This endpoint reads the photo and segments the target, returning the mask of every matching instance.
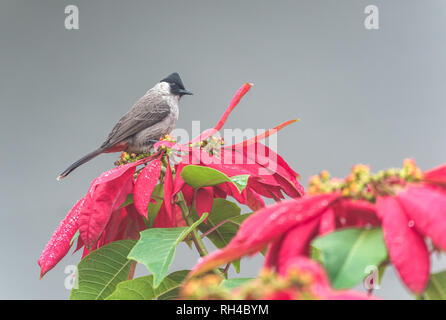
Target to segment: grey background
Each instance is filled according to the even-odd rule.
[[[400,165],[405,157],[414,157],[423,170],[439,164],[446,160],[445,101],[446,46],[444,33],[446,25],[446,1],[440,1],[190,1],[47,1],[2,1],[0,5],[0,128],[1,140],[0,231],[1,273],[0,299],[66,299],[70,293],[64,287],[64,266],[77,263],[79,255],[68,256],[40,282],[36,260],[50,236],[70,208],[87,190],[92,179],[111,166],[118,154],[102,156],[82,167],[61,183],[54,179],[66,166],[101,143],[113,125],[147,89],[170,72],[179,71],[186,85],[196,95],[182,99],[179,127],[190,130],[192,120],[200,120],[203,128],[212,126],[219,118],[236,89],[247,80],[256,84],[229,119],[225,128],[268,128],[299,116],[303,121],[280,132],[279,151],[307,182],[309,176],[325,168],[338,176],[344,176],[354,163],[369,163],[375,170]],[[383,287],[375,293],[384,298],[410,298],[391,269],[385,275]],[[78,4],[80,12],[80,30],[70,31],[64,29],[64,7],[69,4]],[[380,8],[380,30],[367,31],[364,27],[364,7],[373,3]],[[198,257],[186,247],[180,247],[173,269],[193,266]],[[255,275],[260,268],[261,258],[242,260],[242,276]],[[435,262],[434,270],[446,266],[444,257]]]

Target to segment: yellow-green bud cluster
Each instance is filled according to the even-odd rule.
[[[123,165],[137,161],[150,156],[153,154],[151,152],[138,154],[132,153],[130,154],[126,152],[123,152],[121,155],[119,160],[115,162],[115,164],[116,166]]]
[[[285,277],[277,274],[265,268],[258,277],[241,285],[241,286],[235,289],[228,289],[221,285],[222,278],[213,274],[206,275],[200,278],[194,278],[186,282],[181,289],[181,299],[204,300],[216,299],[221,300],[244,300],[249,299],[258,300],[270,297],[276,293],[283,292],[291,293],[293,299],[319,299],[313,292],[312,288],[316,280],[313,274],[309,272],[305,272],[295,269],[291,269]]]
[[[375,174],[371,174],[369,166],[361,164],[355,165],[352,169],[351,173],[344,179],[331,178],[330,174],[324,171],[317,175],[310,178],[309,194],[317,194],[338,192],[344,197],[375,202],[377,193],[392,193],[406,184],[419,182],[423,177],[421,170],[416,165],[412,159],[406,159],[402,169],[393,168],[380,171]]]
[[[143,153],[138,154],[132,153],[123,152],[121,155],[119,160],[114,163],[116,166],[123,165],[134,162],[153,155],[155,153],[151,152]],[[176,142],[175,138],[169,135],[165,135],[161,140],[162,141]],[[170,150],[164,146],[160,146],[159,149],[161,150],[163,149],[168,151],[166,152],[170,152]]]
[[[225,143],[223,138],[218,136],[213,136],[201,141],[191,144],[189,144],[189,147],[196,148],[200,148],[206,150],[209,154],[213,155],[215,154],[219,154],[220,149]]]

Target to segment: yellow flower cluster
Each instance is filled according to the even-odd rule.
[[[260,273],[259,277],[249,281],[234,289],[228,289],[222,283],[222,278],[214,274],[209,274],[199,278],[194,278],[186,282],[181,289],[181,299],[204,300],[210,300],[214,299],[223,300],[244,300],[248,299],[258,300],[272,297],[276,294],[285,292],[291,295],[293,299],[318,299],[312,291],[312,287],[317,281],[312,273],[292,268],[288,272],[286,276],[281,276],[269,269],[265,269]]]
[[[348,176],[344,179],[331,178],[330,174],[326,171],[322,171],[319,175],[314,176],[310,178],[309,194],[316,194],[338,192],[344,197],[356,199],[366,200],[371,202],[375,201],[377,192],[383,193],[391,193],[408,183],[419,182],[423,177],[422,171],[418,168],[413,159],[405,159],[402,169],[393,168],[380,171],[376,174],[371,174],[369,165],[360,164],[355,165]]]

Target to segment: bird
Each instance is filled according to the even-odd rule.
[[[179,101],[183,95],[192,95],[193,93],[185,89],[184,85],[178,73],[174,72],[159,82],[145,93],[140,99],[136,101],[130,110],[118,121],[109,134],[106,140],[95,150],[89,153],[72,164],[57,177],[57,180],[61,180],[78,167],[103,153],[121,152],[124,151],[130,153],[147,153],[159,139],[168,134],[174,129],[179,115]]]

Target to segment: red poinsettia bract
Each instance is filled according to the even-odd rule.
[[[330,232],[338,228],[351,226],[368,227],[381,225],[391,261],[405,285],[414,293],[421,293],[427,285],[430,270],[429,249],[425,241],[428,237],[435,246],[446,250],[446,165],[424,172],[420,171],[412,160],[406,160],[402,170],[393,169],[382,171],[375,175],[371,175],[368,167],[361,165],[355,166],[352,172],[345,180],[331,179],[326,172],[312,178],[310,185],[310,194],[300,198],[288,200],[263,208],[244,222],[236,235],[227,247],[214,252],[200,260],[190,274],[198,274],[243,256],[253,254],[268,246],[265,262],[265,266],[282,272],[291,260],[309,253],[309,244],[316,235]]]
[[[208,130],[186,145],[180,145],[167,140],[157,144],[155,153],[148,157],[132,162],[120,165],[104,173],[93,181],[88,192],[73,208],[54,233],[38,260],[41,270],[41,277],[58,263],[68,253],[73,239],[78,231],[77,250],[84,247],[83,257],[93,250],[113,241],[124,239],[138,239],[140,231],[145,229],[149,203],[163,201],[153,223],[153,227],[176,227],[186,225],[180,208],[177,204],[177,196],[181,192],[190,207],[194,197],[198,214],[211,211],[214,197],[223,198],[230,196],[256,210],[264,206],[262,196],[279,200],[284,198],[283,192],[291,197],[300,197],[304,190],[297,180],[298,174],[289,167],[282,157],[259,142],[294,121],[289,121],[241,144],[232,146],[225,146],[216,150],[203,147],[216,140],[213,135],[221,129],[229,115],[243,96],[252,86],[247,83],[238,90],[220,121],[213,129]],[[197,164],[217,169],[231,177],[237,175],[246,174],[250,176],[247,186],[241,194],[233,184],[225,183],[212,187],[201,188],[195,192],[181,179],[181,171],[187,164]],[[161,179],[163,184],[163,199],[152,197],[155,188]],[[181,150],[181,161],[175,164],[168,155]],[[124,202],[133,193],[133,201],[123,206]],[[136,170],[136,166],[145,165],[142,169]]]

